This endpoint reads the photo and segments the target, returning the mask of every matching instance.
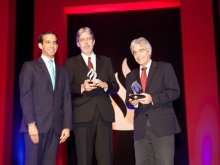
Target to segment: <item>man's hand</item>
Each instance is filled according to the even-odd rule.
[[[69,128],[65,128],[64,130],[63,128],[60,138],[60,144],[66,141],[69,136],[70,136],[70,129]]]
[[[131,105],[136,106],[139,102],[139,100],[132,100],[130,97],[128,101],[131,103],[129,104],[133,104]]]
[[[107,83],[102,81],[99,79],[95,79],[91,81],[95,84],[96,84],[97,87],[102,87],[100,88],[107,89],[108,88],[108,84]]]
[[[92,83],[88,83],[93,81],[90,81],[88,78],[87,81],[86,79],[82,85],[81,83],[81,89],[82,87],[83,91],[87,91],[87,92],[97,88],[96,84]]]
[[[28,132],[33,143],[37,144],[38,142],[39,144],[39,137],[38,130],[35,123],[31,124],[28,126]]]
[[[150,94],[145,93],[141,93],[141,94],[146,96],[144,97],[146,98],[138,99],[140,103],[144,104],[148,104],[152,103],[152,98]]]

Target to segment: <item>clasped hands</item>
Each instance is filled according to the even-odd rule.
[[[81,83],[81,89],[83,89],[83,91],[90,91],[97,88],[98,87],[105,89],[108,88],[108,84],[107,83],[100,80],[101,79],[96,79],[92,80],[86,79],[82,85]]]
[[[140,94],[145,96],[145,97],[140,99],[134,100],[133,101],[130,97],[128,101],[131,103],[129,104],[132,104],[134,106],[138,105],[139,103],[144,104],[148,104],[152,103],[152,98],[150,94],[144,93],[142,93]]]

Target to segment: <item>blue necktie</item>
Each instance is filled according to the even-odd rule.
[[[55,84],[55,73],[53,65],[53,60],[49,60],[48,62],[50,63],[49,67],[49,71],[52,83],[53,88],[54,90]]]

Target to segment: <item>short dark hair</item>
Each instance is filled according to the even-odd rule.
[[[43,36],[47,34],[52,34],[56,36],[57,40],[57,45],[58,43],[58,38],[56,34],[52,31],[48,30],[50,31],[43,32],[39,35],[38,39],[38,43],[41,43],[42,45],[43,41]]]

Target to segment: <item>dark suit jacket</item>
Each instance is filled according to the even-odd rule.
[[[73,114],[73,123],[87,122],[92,120],[95,112],[96,106],[98,109],[100,114],[105,121],[113,122],[115,121],[114,110],[110,98],[109,94],[116,94],[119,89],[118,85],[115,78],[114,72],[110,58],[104,56],[100,56],[96,55],[96,66],[97,78],[104,82],[108,83],[108,89],[105,93],[104,89],[98,87],[98,88],[88,92],[81,93],[81,86],[84,82],[84,80],[88,79],[87,74],[89,70],[81,54],[70,58],[65,62],[65,66],[68,71],[70,83],[71,93],[72,91]]]
[[[180,132],[180,128],[178,123],[176,117],[173,107],[172,101],[176,100],[180,96],[180,91],[177,79],[175,73],[171,64],[163,62],[156,62],[152,61],[149,72],[146,87],[146,91],[143,92],[152,95],[153,104],[146,105],[140,104],[136,110],[128,101],[129,94],[132,94],[131,88],[131,84],[137,80],[140,84],[140,79],[139,68],[132,70],[126,77],[126,86],[127,90],[126,97],[126,104],[129,109],[135,109],[134,122],[134,140],[141,140],[144,136],[146,125],[146,112],[148,113],[148,117],[151,124],[153,132],[158,136],[166,136],[178,133]]]
[[[27,132],[28,130],[27,124],[35,120],[39,133],[46,133],[50,129],[53,124],[55,133],[60,134],[63,128],[72,128],[72,120],[71,115],[72,117],[71,97],[69,87],[69,83],[67,71],[66,72],[65,68],[56,63],[56,76],[55,89],[53,90],[50,76],[47,67],[41,57],[36,60],[30,61],[24,63],[19,77],[20,93],[20,101],[23,114],[22,124],[20,130],[22,132]]]

